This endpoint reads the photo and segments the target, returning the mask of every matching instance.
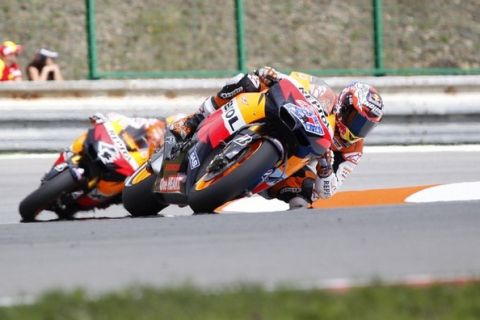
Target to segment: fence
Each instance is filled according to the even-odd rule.
[[[96,4],[94,0],[86,0],[88,58],[89,78],[151,78],[174,77],[220,77],[227,76],[265,64],[273,65],[284,71],[298,69],[320,75],[398,75],[421,74],[480,74],[480,59],[477,53],[480,48],[480,25],[475,15],[478,10],[475,0],[462,1],[461,7],[456,1],[434,0],[427,2],[412,0],[395,1],[369,0],[350,1],[302,0],[263,1],[245,0],[222,1],[218,0],[173,2],[165,0],[139,0],[123,13],[118,11],[116,16],[111,16],[111,7],[116,6],[117,2],[105,0]],[[117,33],[109,27],[113,21],[119,24]],[[134,18],[128,16],[134,10],[140,11]]]

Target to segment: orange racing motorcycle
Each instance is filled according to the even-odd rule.
[[[309,94],[312,76],[298,73],[296,78],[288,77],[279,81],[264,92],[246,93],[240,94],[204,119],[193,137],[185,141],[178,141],[170,131],[166,131],[164,144],[152,154],[150,159],[127,178],[123,192],[123,206],[134,216],[154,215],[170,204],[191,207],[195,213],[210,213],[227,202],[246,196],[264,191],[302,168],[314,158],[323,155],[331,146],[333,133],[332,124],[321,102]]]
[[[162,143],[165,130],[165,124],[163,120],[126,117],[122,115],[113,113],[106,116],[99,114],[90,117],[92,127],[75,140],[71,147],[60,153],[52,167],[41,180],[41,185],[24,199],[20,202],[19,211],[24,222],[33,221],[42,210],[54,211],[61,219],[72,218],[76,212],[101,208],[105,208],[112,204],[120,203],[125,178],[131,174],[148,159],[150,153]]]

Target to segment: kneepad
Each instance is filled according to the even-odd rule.
[[[309,203],[311,203],[313,188],[314,184],[314,180],[310,178],[305,178],[300,186],[290,186],[287,184],[279,189],[275,197],[287,203],[292,199],[296,197],[300,197],[304,199]]]

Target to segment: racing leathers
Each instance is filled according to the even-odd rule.
[[[363,139],[351,144],[347,143],[340,138],[335,125],[335,112],[337,100],[337,94],[322,80],[307,74],[297,72],[293,72],[289,75],[278,73],[274,68],[264,67],[249,74],[240,74],[229,80],[221,90],[214,96],[207,98],[196,113],[179,121],[172,126],[172,131],[183,139],[192,135],[200,122],[208,115],[228,102],[238,94],[246,92],[260,92],[279,80],[287,77],[300,88],[316,99],[328,115],[328,120],[332,130],[333,142],[331,149],[323,155],[288,178],[274,185],[261,195],[267,198],[277,198],[288,203],[291,209],[311,206],[312,201],[319,199],[327,199],[334,195],[348,176],[354,169],[362,155],[363,147]]]
[[[142,164],[148,159],[149,151],[163,144],[164,136],[165,120],[150,118],[137,118],[129,117],[116,113],[109,113],[105,115],[98,113],[90,117],[91,124],[104,123],[111,129],[110,136],[114,136],[118,138],[115,143],[125,147],[125,150],[131,158],[131,162],[138,166]],[[118,179],[118,175],[126,175],[122,173],[99,175],[100,177],[92,186],[85,186],[85,190],[78,191],[71,194],[71,199],[67,198],[62,200],[70,202],[67,207],[68,212],[59,207],[55,207],[52,211],[61,212],[65,215],[81,210],[89,210],[93,208],[106,208],[112,204],[117,204],[121,202],[122,191],[124,186],[124,179]],[[91,151],[86,149],[86,141],[89,139],[100,139],[89,135],[87,131],[78,136],[66,150],[60,153],[59,157],[54,164],[54,166],[65,163],[67,159],[71,159],[76,155],[83,155],[87,154]],[[100,143],[101,148],[98,152],[98,156],[104,159],[113,159],[119,156],[114,146],[107,143]],[[83,168],[77,172],[80,178],[83,174]],[[107,170],[103,165],[102,169]]]

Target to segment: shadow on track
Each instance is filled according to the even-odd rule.
[[[25,221],[21,220],[20,223],[48,223],[55,222],[76,221],[85,221],[106,220],[112,220],[133,219],[145,219],[158,218],[162,218],[166,216],[160,215],[156,215],[154,216],[132,217],[133,216],[111,217],[82,217],[66,219],[60,219],[60,218],[41,220],[29,221]]]

